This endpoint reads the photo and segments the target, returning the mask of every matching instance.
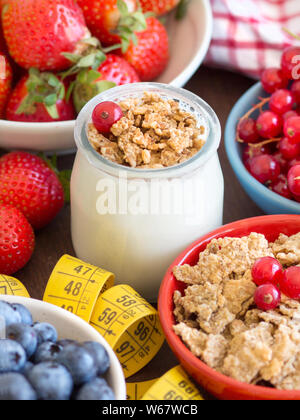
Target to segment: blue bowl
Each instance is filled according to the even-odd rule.
[[[246,192],[257,205],[267,214],[300,214],[300,204],[294,201],[285,198],[273,192],[255,179],[248,171],[245,167],[242,160],[242,145],[236,141],[236,129],[239,119],[249,111],[254,104],[258,103],[258,97],[266,97],[266,93],[263,89],[260,82],[256,84],[245,93],[235,105],[231,112],[226,125],[225,134],[225,142],[226,152],[231,165],[240,183]]]

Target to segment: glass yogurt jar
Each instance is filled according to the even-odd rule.
[[[220,123],[214,111],[200,98],[188,91],[154,83],[141,83],[113,88],[92,99],[83,109],[77,119],[75,130],[75,138],[78,149],[71,180],[71,220],[73,244],[77,256],[81,259],[110,271],[116,275],[117,283],[129,284],[146,299],[153,302],[157,300],[160,284],[168,267],[179,253],[201,236],[222,225],[223,216],[224,182],[217,152],[220,143],[221,133]],[[175,100],[183,111],[190,113],[195,117],[199,126],[204,127],[204,135],[205,143],[201,150],[188,160],[174,166],[155,169],[143,169],[120,165],[105,158],[94,149],[88,138],[88,128],[92,120],[93,109],[101,102],[112,101],[117,103],[133,98],[142,98],[145,92],[152,94],[159,94],[163,100]]]

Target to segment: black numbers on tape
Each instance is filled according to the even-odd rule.
[[[111,310],[113,309],[110,308],[106,308],[99,317],[98,320],[100,322],[105,322],[103,323],[107,325],[112,321],[113,321],[116,316],[117,316],[117,312]]]
[[[92,268],[89,268],[85,266],[81,265],[82,266],[77,266],[79,267],[74,268],[74,270],[77,274],[81,274],[85,276],[86,275],[91,271],[92,271]]]
[[[194,389],[185,381],[184,380],[182,381],[178,384],[180,388],[182,388],[183,389],[185,393],[189,394],[193,394],[194,393]]]
[[[136,351],[135,347],[131,345],[132,344],[128,341],[126,341],[122,343],[118,349],[116,349],[116,353],[119,354],[121,354],[121,357],[125,357],[130,354]]]
[[[117,303],[123,304],[122,305],[122,306],[127,307],[128,307],[137,303],[136,300],[132,299],[132,297],[127,295],[125,295],[117,299]]]
[[[80,294],[81,289],[83,285],[81,282],[74,283],[76,282],[72,281],[65,287],[64,291],[65,290],[69,296],[69,294],[71,294],[76,297],[77,296]]]
[[[3,293],[1,294],[7,295],[8,294],[7,291],[7,286],[2,286],[1,285],[0,290],[3,290]]]
[[[140,322],[137,327],[137,328],[134,333],[135,335],[135,336],[139,337],[140,340],[143,341],[146,339],[150,331],[150,330],[147,326],[146,328],[144,322]]]
[[[62,305],[62,308],[72,313],[74,312],[74,308],[71,306]]]
[[[178,395],[175,391],[171,390],[167,392],[164,397],[165,400],[183,400],[183,397],[179,395]]]

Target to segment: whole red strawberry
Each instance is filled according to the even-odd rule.
[[[82,50],[82,40],[89,36],[89,32],[86,26],[82,11],[74,0],[10,0],[5,2],[2,12],[2,21],[4,34],[10,54],[19,65],[27,69],[35,67],[41,70],[61,70],[67,68],[70,64],[69,60],[62,55],[63,52],[70,53],[75,53]]]
[[[34,250],[35,243],[35,239],[33,230],[29,223],[21,212],[13,206],[0,204],[0,273],[2,274],[11,275],[24,267],[30,259]]]
[[[173,9],[177,6],[180,0],[139,0],[142,8],[143,12],[152,12],[159,16],[167,13]]]
[[[13,205],[20,210],[35,229],[39,229],[49,224],[62,208],[64,204],[64,193],[62,185],[57,176],[44,160],[39,157],[26,152],[13,152],[0,157],[0,204],[9,204]]]
[[[135,70],[126,60],[114,54],[108,54],[105,61],[101,64],[96,72],[92,70],[88,69],[80,73],[77,78],[74,89],[73,96],[76,111],[79,113],[83,106],[92,98],[107,89],[117,86],[127,84],[140,82],[140,79]]]
[[[12,78],[12,70],[8,60],[6,56],[0,52],[0,119],[4,118],[4,113],[7,102],[7,100],[11,90]]]
[[[88,26],[94,36],[97,37],[104,46],[112,45],[121,43],[122,39],[127,43],[131,40],[135,33],[133,32],[142,30],[146,28],[145,18],[138,8],[138,0],[77,0],[77,2],[82,9]]]
[[[6,110],[6,119],[11,121],[28,122],[42,122],[65,121],[75,119],[75,111],[72,102],[66,99],[66,94],[67,86],[55,76],[51,73],[40,73],[37,69],[32,69],[29,74],[21,79],[13,91],[9,99]]]
[[[137,38],[137,44],[131,43],[127,51],[123,55],[126,60],[133,66],[142,81],[151,81],[160,75],[165,69],[169,60],[169,41],[167,31],[157,18],[151,17],[147,19],[147,29],[136,34]]]

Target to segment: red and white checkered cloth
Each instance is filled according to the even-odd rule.
[[[296,34],[300,34],[300,0],[211,0],[214,17],[214,29],[212,42],[205,62],[221,67],[238,71],[258,79],[262,71],[268,67],[279,66],[282,50],[286,47],[292,45],[299,45],[299,42],[286,33],[282,28],[286,28]]]

